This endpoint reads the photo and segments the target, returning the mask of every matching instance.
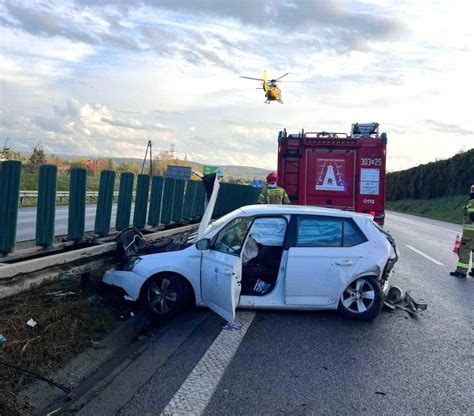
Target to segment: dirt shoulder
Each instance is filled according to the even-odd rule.
[[[29,370],[45,377],[52,374],[81,352],[92,346],[114,329],[122,318],[126,307],[118,301],[114,304],[99,297],[101,272],[82,287],[78,278],[54,283],[31,292],[0,300],[0,332],[6,339],[0,346],[0,383],[2,390],[0,397],[0,415],[20,415],[28,412],[29,406],[19,404],[17,398],[20,391],[35,380],[31,376],[1,364],[8,364]],[[26,323],[31,319],[35,321],[37,325],[31,326]]]

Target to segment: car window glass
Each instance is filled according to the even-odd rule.
[[[262,245],[273,246],[282,246],[284,241],[287,223],[286,219],[282,218],[278,218],[257,218],[254,222],[250,231],[250,236],[258,243]]]
[[[214,245],[214,250],[225,253],[236,255],[240,255],[241,248],[246,236],[248,230],[253,220],[253,217],[240,217],[233,220],[228,224],[217,234]]]
[[[352,219],[344,219],[343,243],[343,247],[351,247],[365,242],[367,239],[359,228]]]
[[[319,217],[300,217],[298,226],[297,243],[297,247],[338,247],[342,246],[342,219],[338,218],[317,216]]]
[[[221,217],[213,222],[207,226],[205,234],[209,234],[211,233],[220,227],[227,222],[228,222],[231,217],[235,216],[235,212],[231,212]]]

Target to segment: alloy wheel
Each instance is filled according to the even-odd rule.
[[[148,288],[147,296],[148,302],[150,306],[156,313],[161,314],[166,314],[173,310],[176,304],[177,298],[177,293],[175,288],[173,284],[168,279],[164,278],[159,281],[156,280],[151,282]]]
[[[375,297],[375,290],[371,282],[363,278],[359,278],[346,287],[342,295],[341,303],[349,311],[353,313],[363,313],[370,309],[374,303]]]

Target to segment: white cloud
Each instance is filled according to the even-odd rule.
[[[24,138],[19,147],[39,139],[53,152],[116,156],[131,155],[141,158],[148,139],[153,139],[160,150],[174,143],[178,152],[202,162],[221,164],[234,163],[272,168],[276,166],[277,133],[285,126],[289,132],[316,130],[348,131],[352,122],[378,121],[389,136],[388,169],[395,170],[454,154],[460,149],[472,147],[473,131],[470,100],[474,92],[471,77],[473,49],[470,15],[462,2],[421,4],[405,1],[361,1],[279,2],[260,0],[253,2],[153,2],[137,0],[88,1],[44,3],[6,0],[0,18],[2,24],[0,86],[0,137]],[[264,68],[273,77],[290,71],[287,80],[303,80],[307,83],[281,84],[285,104],[264,105],[263,92],[255,82],[238,78],[239,74],[259,77]]]

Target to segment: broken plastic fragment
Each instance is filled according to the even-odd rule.
[[[37,322],[35,320],[31,318],[31,319],[28,320],[26,324],[31,327],[34,328],[37,324]]]
[[[407,312],[413,316],[418,314],[419,312],[427,310],[427,304],[423,303],[419,303],[415,301],[408,291],[403,294],[403,291],[398,287],[392,286],[389,290],[384,302],[384,305],[391,309],[399,308]]]

